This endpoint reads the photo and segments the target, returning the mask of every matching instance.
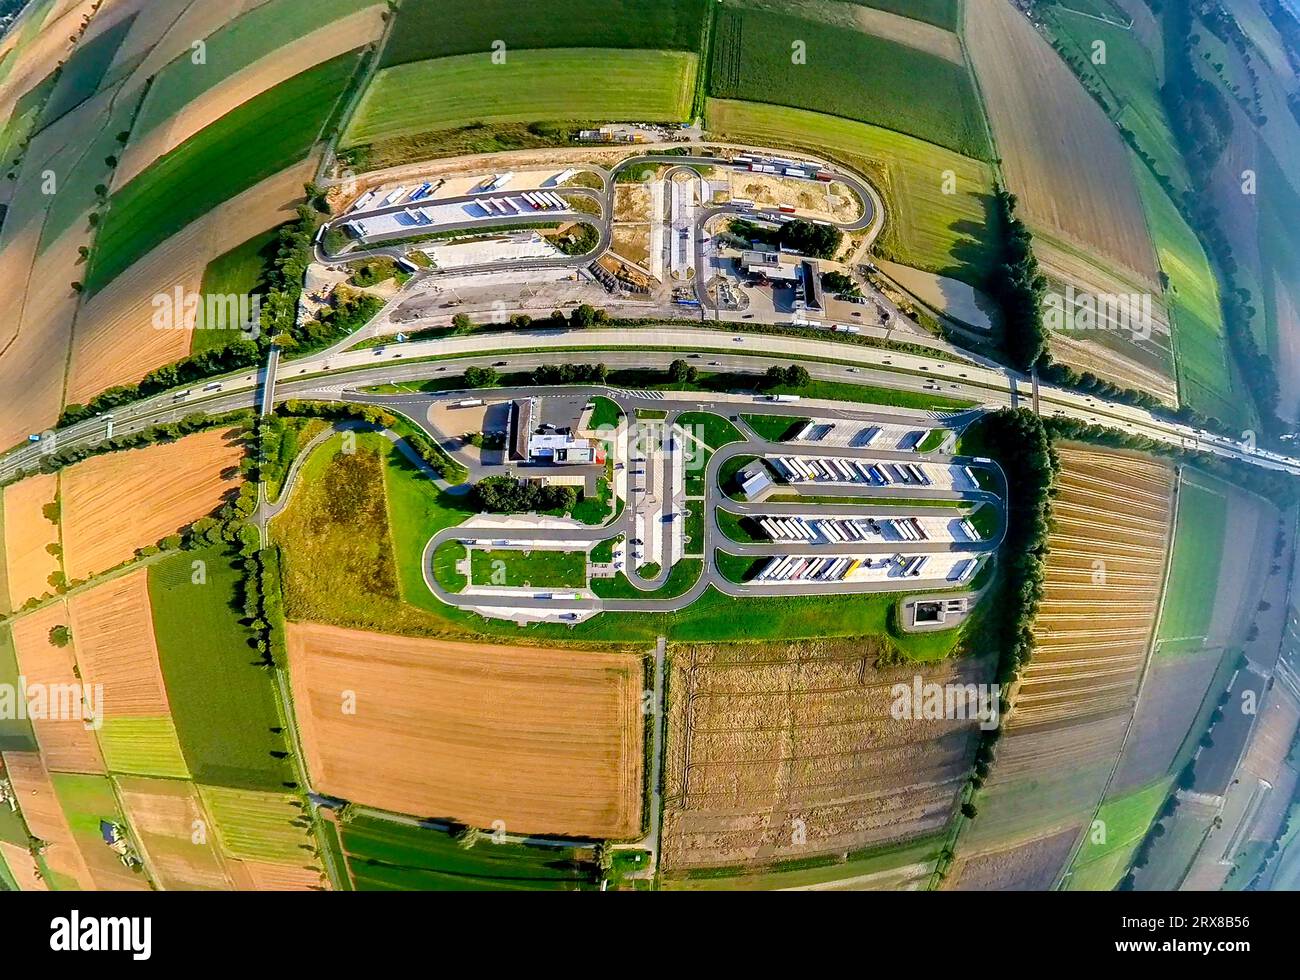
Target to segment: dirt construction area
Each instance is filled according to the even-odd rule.
[[[1043,596],[1035,625],[1036,650],[1016,694],[1010,727],[1024,726],[1077,718],[1129,707],[1146,657],[1161,601],[1172,514],[1174,473],[1165,465],[1117,454],[1061,447],[1059,454],[1063,464],[1052,505],[1052,527]]]
[[[316,791],[396,812],[449,819],[488,830],[503,826],[508,833],[623,839],[635,837],[640,830],[643,758],[642,661],[634,655],[458,643],[367,633],[320,625],[289,623],[287,631],[293,698],[307,762]]]
[[[131,558],[137,548],[155,543],[218,509],[239,482],[238,468],[246,450],[236,430],[220,428],[144,448],[97,456],[75,465],[62,474],[62,505],[65,569],[70,581],[108,570]]]
[[[894,718],[895,684],[910,689],[919,673],[925,683],[966,684],[989,680],[987,665],[975,661],[877,671],[874,653],[856,642],[792,647],[686,647],[673,652],[670,680],[662,862],[666,871],[707,867],[756,867],[818,855],[846,852],[934,833],[950,822],[960,787],[969,774],[977,741],[977,721]]]

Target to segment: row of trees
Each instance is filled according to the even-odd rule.
[[[473,503],[480,511],[505,514],[535,511],[571,511],[577,502],[577,490],[570,486],[546,486],[534,483],[527,483],[510,476],[494,476],[485,478],[474,485],[472,493]]]
[[[1022,371],[1029,371],[1045,359],[1048,346],[1048,334],[1042,318],[1042,304],[1048,289],[1048,281],[1040,272],[1033,250],[1032,236],[1027,226],[1016,214],[1017,197],[1001,187],[996,193],[996,215],[1002,243],[1002,253],[991,279],[991,289],[1003,312],[1007,352],[1014,366]]]

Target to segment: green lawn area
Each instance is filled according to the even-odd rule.
[[[1197,476],[1195,482],[1185,476],[1180,486],[1169,580],[1163,604],[1158,640],[1169,641],[1204,637],[1212,619],[1227,520],[1227,500],[1221,491],[1212,489],[1207,478]]]
[[[1180,399],[1196,410],[1234,426],[1249,427],[1252,417],[1249,394],[1236,390],[1229,365],[1232,359],[1221,314],[1219,287],[1209,261],[1197,237],[1167,195],[1144,167],[1136,166],[1138,184],[1161,268],[1169,278],[1169,296],[1174,324],[1174,342]]]
[[[946,835],[938,834],[902,843],[871,848],[841,856],[835,855],[783,862],[764,868],[746,867],[695,869],[676,875],[666,875],[661,882],[661,889],[675,891],[734,890],[772,890],[811,886],[904,868],[910,865],[937,860],[944,846]]]
[[[809,423],[811,419],[786,416],[752,415],[742,415],[743,420],[750,425],[759,436],[771,442],[781,442],[796,435],[801,429]]]
[[[613,599],[665,599],[678,597],[689,591],[699,579],[703,569],[702,559],[684,558],[674,564],[665,583],[656,591],[644,592],[632,586],[624,574],[619,573],[612,578],[593,579],[591,583],[591,590],[599,597]],[[659,572],[659,566],[648,564],[641,569],[644,577],[654,577]],[[615,618],[606,613],[602,618]]]
[[[607,564],[613,561],[613,556],[615,549],[623,540],[623,536],[619,535],[601,542],[593,547],[589,555],[591,564]]]
[[[239,596],[241,572],[221,548],[210,548],[202,551],[180,552],[149,567],[148,584],[160,663],[178,736],[190,771],[198,781],[235,787],[275,789],[293,773],[287,761],[272,754],[289,750],[284,736],[273,731],[283,725],[276,703],[273,679],[251,644],[252,633],[238,621],[243,616]],[[195,561],[201,562],[205,579],[195,585]]]
[[[1068,890],[1112,890],[1126,874],[1133,855],[1167,796],[1172,779],[1162,778],[1146,786],[1106,801],[1101,807],[1075,858],[1066,886]]]
[[[769,537],[762,531],[760,526],[751,518],[735,514],[719,507],[716,511],[718,527],[727,538],[738,543],[757,543],[769,541]],[[734,557],[724,553],[721,557],[729,559]],[[739,565],[733,567],[739,569]]]
[[[686,554],[693,556],[703,556],[704,531],[704,517],[706,509],[706,503],[702,500],[695,500],[687,503],[688,513],[684,520],[684,550]]]
[[[511,51],[507,66],[496,65],[483,53],[407,63],[380,71],[365,94],[342,142],[345,147],[441,129],[451,129],[478,123],[526,122],[540,120],[628,120],[683,121],[690,115],[699,57],[689,53],[633,50],[568,48]]]
[[[696,51],[700,44],[704,14],[712,0],[566,0],[561,9],[545,3],[520,3],[516,0],[483,0],[473,3],[451,3],[434,0],[407,0],[399,9],[393,35],[382,57],[383,67],[430,58],[491,52],[494,40],[505,42],[508,58],[522,49],[567,48],[636,48]]]
[[[991,159],[992,154],[976,90],[967,67],[922,50],[855,29],[765,9],[727,7],[721,8],[714,28],[713,57],[709,78],[709,94],[715,98],[774,103],[820,112],[896,130],[977,159]],[[793,57],[792,46],[797,40],[805,45],[806,57],[801,63]]]
[[[257,292],[274,259],[279,230],[273,229],[252,238],[209,263],[202,278],[201,296],[250,296]],[[205,329],[194,330],[190,353],[223,346],[240,336],[239,324],[222,321],[215,323],[204,323]]]
[[[205,38],[206,63],[195,65],[190,57],[175,58],[158,72],[132,129],[133,138],[137,140],[172,120],[175,115],[197,101],[207,91],[230,76],[315,30],[372,5],[374,0],[270,0],[243,13]],[[358,46],[366,39],[357,37]]]
[[[616,403],[604,396],[596,396],[593,400],[594,406],[589,424],[590,428],[594,430],[605,428],[612,429],[616,428],[623,414]]]
[[[307,157],[357,66],[357,55],[348,54],[301,73],[238,107],[169,152],[114,194],[98,235],[86,289],[92,293],[106,285],[139,258],[196,219],[260,181]]]
[[[808,150],[854,169],[871,179],[884,198],[886,223],[877,247],[883,258],[983,286],[997,261],[993,238],[988,229],[993,216],[994,174],[987,164],[899,132],[825,114],[780,106],[710,98],[705,111],[709,132],[743,142]],[[956,177],[956,194],[945,194],[941,175],[950,170]]]
[[[923,438],[917,447],[917,451],[922,452],[933,452],[938,450],[943,444],[950,434],[949,430],[943,429],[931,429]]]
[[[432,559],[433,574],[437,583],[449,592],[458,593],[464,590],[468,583],[467,578],[463,572],[457,570],[456,566],[466,558],[467,547],[459,541],[446,541],[435,550]]]
[[[676,424],[686,429],[693,435],[702,440],[711,448],[716,450],[730,443],[744,441],[744,437],[736,427],[727,419],[714,413],[700,412],[686,412],[678,416]]]
[[[429,890],[452,891],[489,890],[590,890],[596,888],[596,870],[587,852],[568,847],[545,847],[493,842],[485,837],[466,850],[448,832],[360,814],[341,826],[342,844],[358,891],[387,890]]]
[[[471,553],[471,584],[544,588],[585,588],[587,576],[587,556],[585,552],[567,552],[536,550],[530,552],[515,550],[482,550],[475,548]]]

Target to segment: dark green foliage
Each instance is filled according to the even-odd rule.
[[[535,384],[542,385],[594,384],[604,384],[608,377],[608,368],[603,364],[565,364],[563,365],[542,365],[535,369],[532,376]]]
[[[990,287],[1003,310],[1007,352],[1014,366],[1023,371],[1028,371],[1043,360],[1048,348],[1047,331],[1042,321],[1042,302],[1048,288],[1047,279],[1039,271],[1032,247],[1032,237],[1027,227],[1016,215],[1016,196],[1000,188],[996,196],[997,214],[1002,234],[1003,250],[1001,261],[994,271]]]
[[[506,513],[558,511],[570,511],[578,501],[575,488],[568,486],[543,486],[539,484],[522,482],[511,476],[495,476],[486,478],[473,486],[473,502],[482,511],[496,513]]]

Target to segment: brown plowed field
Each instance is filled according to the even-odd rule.
[[[640,711],[642,660],[631,655],[470,644],[376,634],[313,624],[288,624],[290,675],[304,748],[315,790],[400,813],[449,818],[485,829],[502,820],[507,832],[609,838],[633,838],[641,826],[643,718]],[[355,714],[344,713],[345,691],[354,694]]]
[[[960,859],[945,885],[946,889],[962,891],[989,891],[1018,890],[1041,891],[1049,889],[1068,854],[1080,828],[1073,827],[1052,835],[1001,850],[984,853],[968,859]]]
[[[58,491],[58,475],[39,474],[10,485],[3,492],[4,536],[3,548],[11,609],[18,609],[28,599],[45,595],[54,591],[47,578],[59,569],[59,559],[48,551],[48,546],[58,543],[58,527],[43,516],[42,507],[55,501]]]
[[[104,695],[103,709],[105,717],[167,716],[170,710],[155,643],[146,569],[142,568],[69,599],[68,606],[82,679],[87,683],[103,685]]]
[[[872,652],[841,645],[814,650],[807,648],[684,648],[674,653],[670,683],[663,861],[666,869],[766,864],[912,838],[941,829],[950,819],[958,790],[970,771],[975,745],[975,721],[895,720],[891,715],[892,685],[912,682],[917,670],[876,671]],[[986,679],[984,665],[969,661],[922,669],[926,683],[974,683]]]
[[[213,429],[172,442],[98,456],[75,465],[62,473],[62,504],[65,569],[70,579],[87,578],[130,559],[137,548],[154,543],[218,509],[239,482],[238,467],[246,449],[235,430]]]
[[[68,403],[84,403],[111,386],[136,382],[153,369],[186,356],[191,349],[193,314],[188,315],[185,329],[158,329],[153,325],[155,296],[181,288],[188,295],[200,292],[205,269],[212,260],[266,230],[292,219],[305,182],[311,179],[315,166],[310,158],[267,179],[217,207],[145,255],[84,304],[72,338],[66,397]]]
[[[322,890],[324,886],[319,872],[307,867],[300,867],[264,862],[240,861],[232,863],[234,876],[239,890],[266,891],[291,891]]]
[[[44,857],[51,870],[73,878],[81,890],[94,890],[94,880],[82,857],[68,822],[60,805],[48,772],[40,754],[32,753],[4,753],[5,773],[11,781],[21,811],[32,834],[49,845],[44,852]]]
[[[1009,189],[1018,196],[1020,215],[1030,224],[1088,253],[1100,256],[1156,287],[1159,271],[1126,145],[1107,117],[1046,40],[1008,0],[973,0],[966,4],[965,37],[987,107]]]
[[[54,771],[102,774],[106,771],[94,732],[76,713],[83,710],[80,700],[81,681],[75,673],[75,640],[64,648],[55,647],[49,640],[50,629],[58,625],[68,625],[69,619],[63,603],[59,602],[38,610],[13,622],[12,635],[20,672],[31,691],[33,685],[75,685],[77,697],[59,698],[60,706],[51,705],[51,717],[32,718],[32,726],[46,766]]]
[[[125,814],[140,844],[147,866],[162,890],[232,890],[237,887],[227,863],[219,851],[214,827],[193,784],[185,781],[122,776],[116,778]],[[204,838],[197,844],[193,838],[196,827],[206,828]]]
[[[27,848],[4,841],[0,841],[0,853],[18,885],[20,891],[49,891],[49,885],[41,877],[36,862]]]
[[[1160,604],[1173,499],[1174,474],[1167,466],[1124,455],[1061,447],[1062,468],[1052,506],[1052,524],[1043,601],[1035,623],[1036,650],[1031,664],[1025,669],[1009,724],[1014,727],[1107,713],[1124,707],[1132,699],[1146,657]]]

